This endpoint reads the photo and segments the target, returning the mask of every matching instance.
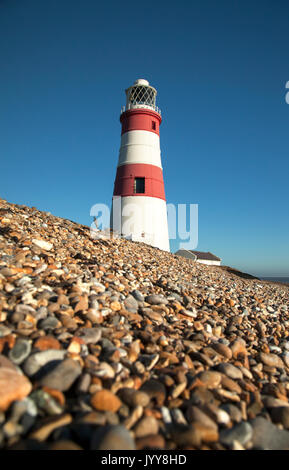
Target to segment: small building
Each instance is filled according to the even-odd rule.
[[[222,259],[213,254],[209,252],[203,252],[190,250],[180,249],[175,254],[183,257],[203,264],[210,265],[215,265],[220,266]]]

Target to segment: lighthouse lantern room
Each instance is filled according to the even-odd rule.
[[[133,85],[126,90],[126,106],[121,109],[120,121],[122,125],[120,150],[117,170],[114,187],[114,198],[119,195],[121,203],[116,206],[119,213],[121,235],[136,241],[140,241],[169,252],[169,241],[166,204],[160,147],[159,129],[162,119],[160,110],[156,105],[157,90],[149,85],[149,81],[142,79],[137,79]],[[115,211],[115,203],[112,210]]]

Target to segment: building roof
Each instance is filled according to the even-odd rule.
[[[204,252],[189,250],[189,251],[197,256],[197,259],[204,260],[217,261],[221,261],[221,258],[220,258],[209,252]]]

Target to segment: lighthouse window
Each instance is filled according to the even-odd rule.
[[[136,177],[134,180],[134,193],[136,194],[141,193],[145,193],[145,178],[143,177]]]
[[[154,121],[152,121],[152,129],[155,130],[156,130],[156,122]]]
[[[138,86],[133,86],[130,91],[129,101],[133,104],[142,104],[152,106],[154,106],[155,102],[155,90],[148,86],[144,86],[136,85]]]

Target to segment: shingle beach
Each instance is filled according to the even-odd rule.
[[[0,198],[0,448],[5,449],[236,449],[289,449],[289,288],[255,279],[246,279],[217,267],[202,265],[146,245],[122,239],[92,238],[88,227],[24,206],[11,204]]]

